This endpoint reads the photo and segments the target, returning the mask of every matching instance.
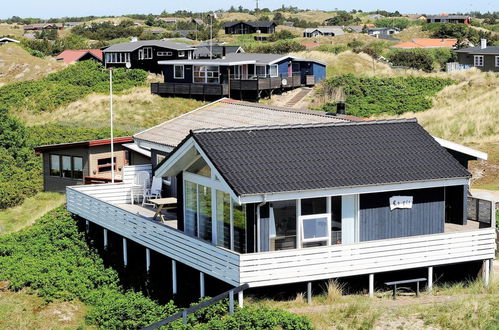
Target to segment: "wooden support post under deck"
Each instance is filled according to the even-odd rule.
[[[127,242],[126,238],[123,238],[123,263],[125,267],[126,267],[128,263],[127,248]]]
[[[428,276],[427,282],[428,284],[427,289],[430,293],[432,291],[433,283],[433,267],[431,266],[429,267],[428,268]]]
[[[308,282],[307,285],[307,302],[308,304],[312,304],[312,282]]]
[[[234,313],[234,292],[235,291],[231,290],[229,292],[229,315],[233,315]]]
[[[205,296],[205,286],[204,273],[202,272],[200,272],[200,296],[201,298]]]
[[[150,269],[150,249],[148,248],[146,248],[146,272],[149,273]]]
[[[484,284],[486,286],[488,286],[490,281],[490,260],[488,259],[483,261],[482,272]]]
[[[238,294],[238,304],[240,308],[243,308],[244,304],[244,300],[243,291],[239,291]]]
[[[174,260],[172,260],[172,291],[173,295],[177,294],[177,276],[176,265],[176,261]]]
[[[374,274],[369,274],[369,297],[374,297]]]
[[[104,228],[103,231],[103,245],[104,249],[107,249],[108,245],[108,234],[107,229]]]
[[[87,235],[89,232],[89,227],[90,225],[88,220],[85,220],[85,231]]]

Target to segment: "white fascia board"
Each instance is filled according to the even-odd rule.
[[[135,138],[135,142],[140,148],[147,149],[151,150],[152,149],[169,153],[175,148],[173,147],[151,141],[139,139]]]
[[[267,63],[270,65],[271,65],[281,61],[285,59],[290,58],[292,59],[293,57],[289,55],[287,55]],[[264,64],[266,63],[261,63]]]
[[[136,143],[126,143],[128,144],[123,144],[122,146],[138,153],[149,158],[151,158],[151,153],[150,149],[141,147]]]
[[[217,66],[230,66],[248,64],[254,64],[257,62],[254,60],[243,61],[225,62],[216,62],[208,60],[207,61],[185,60],[164,60],[162,61],[158,61],[159,66],[160,65],[196,65]]]
[[[475,149],[470,148],[450,141],[435,137],[433,137],[442,147],[456,151],[476,158],[482,160],[487,160],[488,158],[488,154],[484,152],[479,151]]]
[[[284,192],[269,193],[250,195],[242,195],[240,198],[242,204],[251,203],[256,203],[296,199],[346,195],[375,193],[391,191],[409,190],[461,185],[468,185],[468,178],[456,178],[454,179],[438,180],[391,184],[367,186],[350,187],[332,188]]]

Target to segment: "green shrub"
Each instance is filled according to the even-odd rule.
[[[274,41],[292,39],[298,37],[298,36],[287,30],[281,30],[283,31],[279,31],[273,34],[269,37],[269,41],[274,42]]]
[[[323,44],[315,48],[314,49],[314,50],[326,52],[330,52],[336,54],[349,50],[349,49],[347,46],[343,45],[333,45]]]
[[[9,84],[0,88],[0,103],[10,109],[22,107],[31,109],[34,111],[49,111],[78,100],[91,93],[107,93],[109,89],[109,75],[102,65],[94,61],[82,61],[50,75],[40,80],[28,81]],[[113,91],[119,92],[132,87],[142,85],[147,77],[147,73],[142,70],[128,70],[120,68],[114,70],[113,81]]]
[[[431,97],[450,84],[455,82],[450,79],[446,79],[430,77],[397,77],[393,78],[387,77],[364,77],[347,74],[328,79],[325,83],[327,88],[342,88],[346,96],[347,114],[362,117],[368,117],[381,114],[401,114],[407,112],[414,112],[428,110],[432,105]],[[328,111],[334,111],[334,104],[327,104],[323,106],[323,110]]]
[[[306,49],[306,47],[302,45],[298,42],[293,40],[280,40],[275,42],[267,43],[250,44],[248,48],[245,48],[245,51],[251,53],[261,53],[282,54],[286,54],[286,53],[302,51]]]
[[[59,207],[39,219],[36,224],[17,233],[0,236],[0,280],[9,280],[10,289],[17,290],[29,287],[48,302],[58,299],[67,301],[78,299],[91,306],[87,318],[88,322],[109,329],[134,329],[146,326],[174,314],[177,310],[173,304],[160,305],[139,293],[124,290],[120,287],[116,271],[111,268],[106,268],[96,251],[89,248],[82,233],[78,231],[75,220],[63,207]]]
[[[375,23],[374,23],[376,27],[399,28],[398,29],[402,30],[406,28],[411,25],[411,21],[409,19],[403,18],[383,18],[376,20]]]
[[[419,50],[403,50],[401,51],[396,51],[389,54],[387,58],[393,65],[397,66],[401,66],[425,71],[426,72],[431,72],[433,69],[433,60],[430,54],[426,52]]]

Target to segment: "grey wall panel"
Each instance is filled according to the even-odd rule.
[[[360,240],[363,241],[392,238],[438,233],[442,233],[444,229],[444,188],[433,188],[427,189],[368,194],[364,194],[360,196],[360,216],[359,220],[360,234]],[[389,198],[396,195],[409,196],[413,196],[413,205],[411,209],[398,209],[390,210],[389,202]]]

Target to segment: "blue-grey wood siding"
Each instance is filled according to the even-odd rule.
[[[401,191],[367,194],[360,195],[360,212],[359,221],[360,241],[364,241],[420,235],[438,233],[442,233],[444,230],[445,209],[444,192],[444,187],[436,188]],[[390,210],[389,202],[389,198],[396,195],[405,196],[413,196],[413,205],[411,209],[398,209]]]

